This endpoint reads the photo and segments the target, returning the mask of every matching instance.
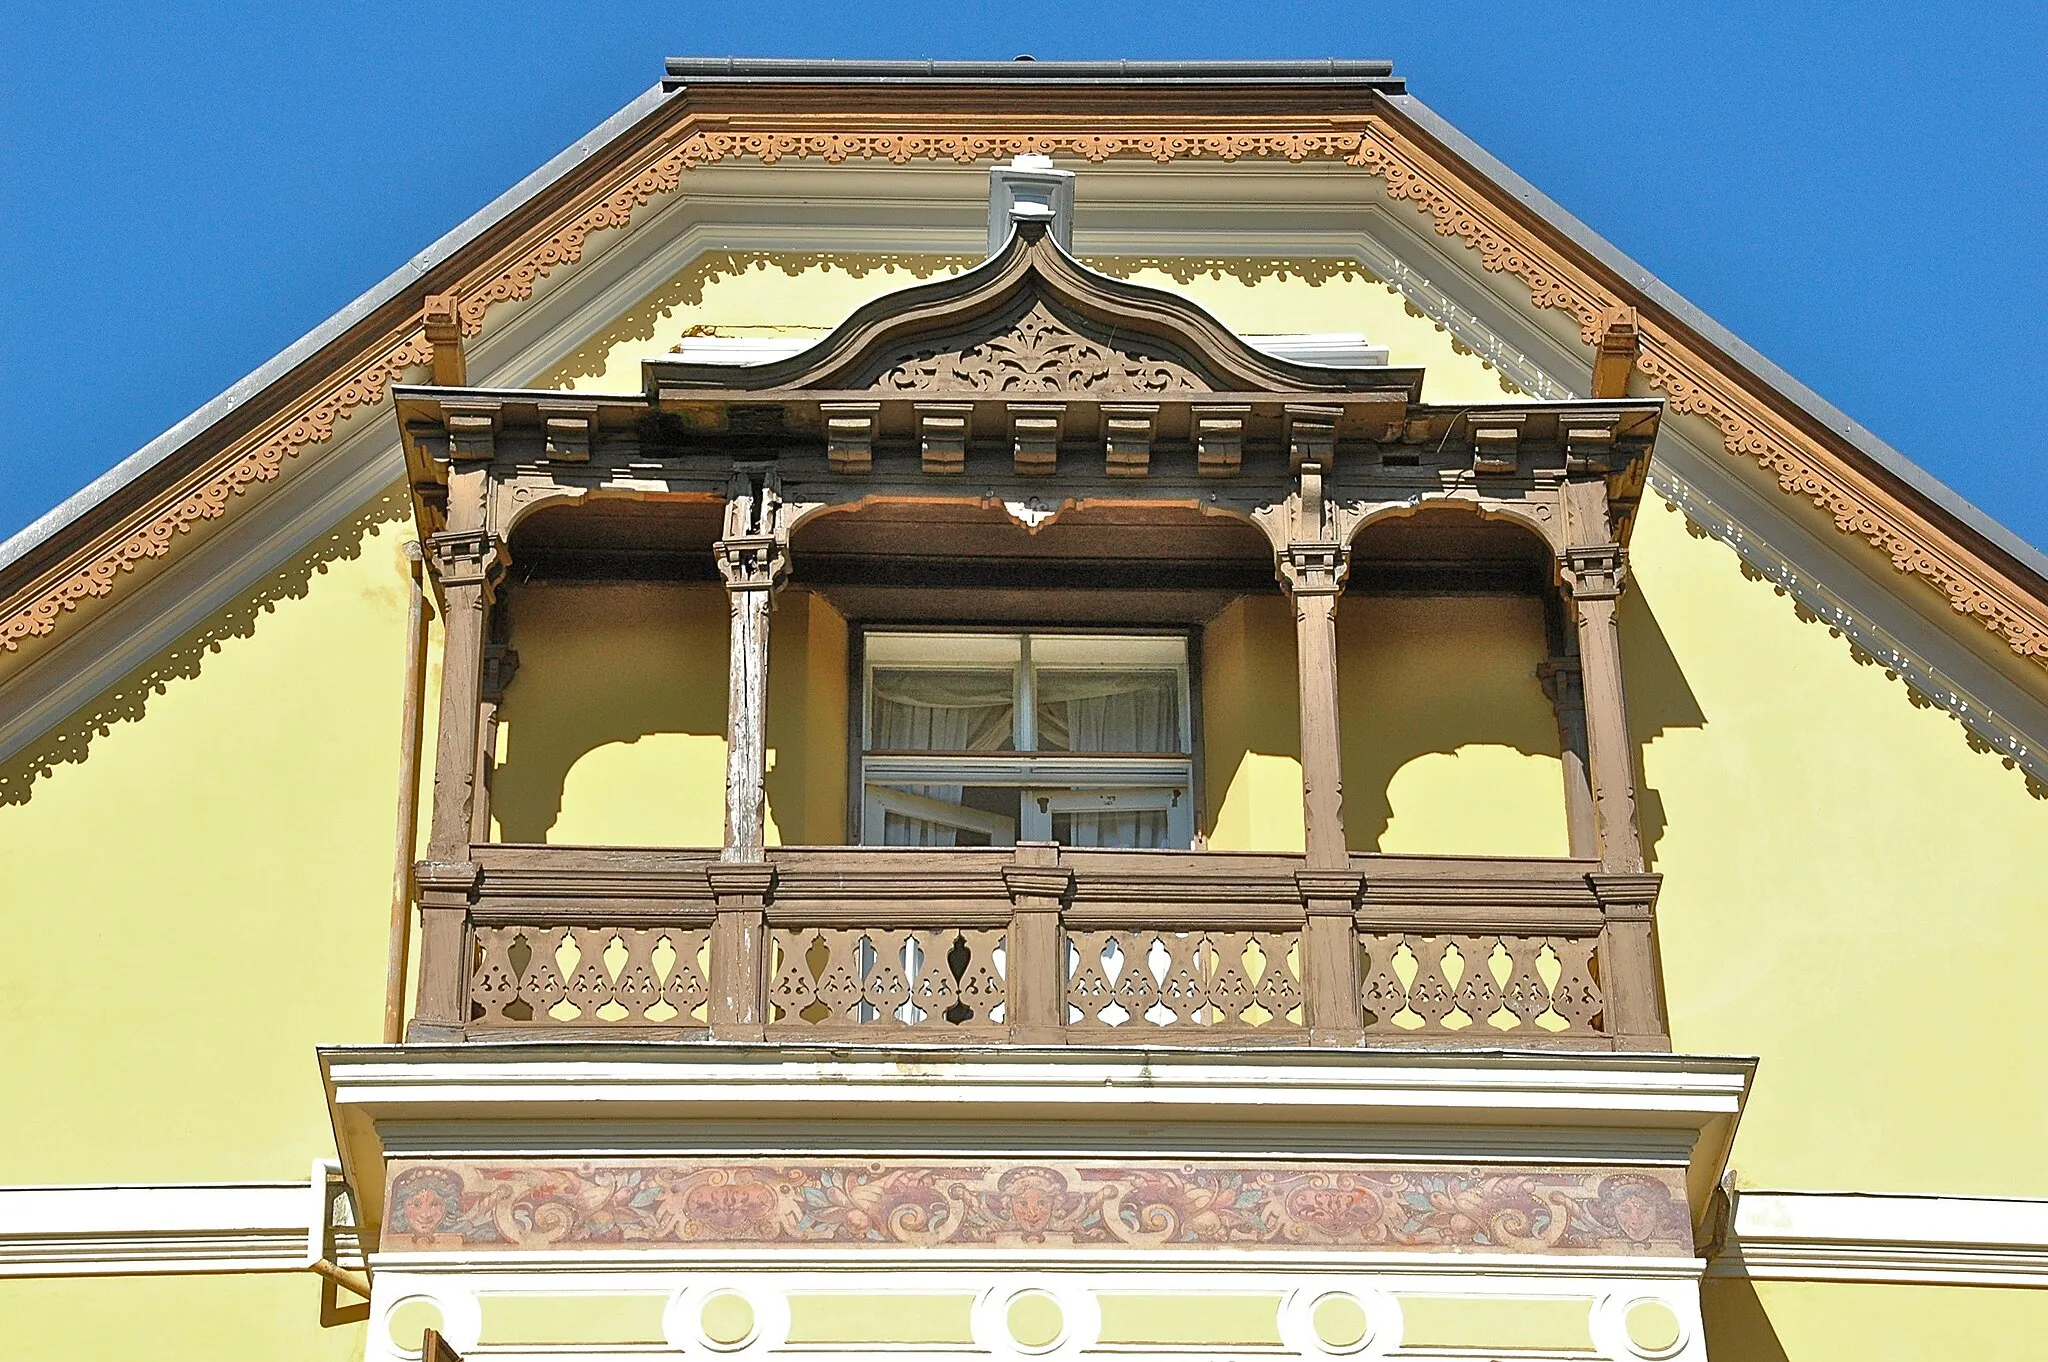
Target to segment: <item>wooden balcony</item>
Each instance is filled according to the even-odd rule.
[[[931,1043],[1668,1049],[1650,929],[1658,876],[1604,873],[1598,861],[1354,855],[1345,869],[1313,869],[1295,855],[1083,850],[1029,844],[1003,849],[777,848],[756,864],[721,860],[718,851],[476,845],[470,861],[419,866],[426,943],[414,1039],[612,1038]]]

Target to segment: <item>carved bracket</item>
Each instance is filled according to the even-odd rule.
[[[1201,407],[1193,419],[1199,474],[1203,477],[1233,477],[1241,472],[1245,418],[1250,414],[1250,406],[1233,405]]]
[[[1102,409],[1105,440],[1106,476],[1142,478],[1149,474],[1151,450],[1159,407],[1150,404],[1104,405]]]
[[[1021,476],[1051,476],[1057,472],[1059,446],[1066,409],[1063,404],[1012,403],[1008,407],[1015,473]]]
[[[1620,544],[1608,544],[1568,548],[1559,555],[1561,574],[1574,600],[1613,600],[1621,594],[1626,578],[1626,556]]]
[[[446,531],[429,536],[425,546],[427,563],[442,588],[482,587],[487,599],[493,594],[509,563],[509,554],[502,542],[486,530]]]
[[[826,422],[828,463],[835,474],[866,474],[872,471],[873,447],[880,404],[876,402],[821,403],[820,411]]]
[[[918,419],[922,472],[935,475],[956,475],[964,472],[966,445],[972,412],[971,403],[919,403],[916,409]]]

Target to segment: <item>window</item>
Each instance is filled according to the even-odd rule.
[[[1192,765],[1187,643],[1184,638],[1070,634],[869,632],[865,637],[862,843],[897,846],[1004,846],[1019,841],[1055,841],[1075,847],[1188,848],[1193,836]]]

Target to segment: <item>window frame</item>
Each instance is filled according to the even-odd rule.
[[[1134,811],[1167,805],[1169,849],[1201,849],[1202,739],[1199,706],[1199,630],[1192,628],[1104,628],[1100,626],[909,622],[857,624],[849,649],[848,836],[851,845],[881,846],[880,816],[869,800],[871,786],[945,784],[1015,786],[1024,794],[1015,836],[1017,841],[1050,841],[1053,814],[1085,811],[1053,806],[1106,796],[1134,799]],[[968,754],[876,753],[869,748],[873,675],[877,666],[948,670],[991,666],[990,662],[966,657],[903,661],[888,647],[878,663],[875,644],[893,639],[942,640],[946,638],[1016,641],[1012,688],[1014,750]],[[1093,754],[1036,748],[1035,676],[1040,669],[1082,669],[1089,665],[1175,673],[1181,752],[1154,754]],[[1096,639],[1111,644],[1156,642],[1172,645],[1172,660],[1106,658],[1099,664],[1062,658],[1048,664],[1033,658],[1033,640]]]

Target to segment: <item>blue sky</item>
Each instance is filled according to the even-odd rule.
[[[2048,442],[2038,418],[2048,313],[2048,4],[2002,5],[1287,3],[950,3],[495,4],[199,5],[18,4],[0,4],[0,245],[0,417],[9,436],[0,483],[0,536],[11,533],[249,371],[651,84],[666,54],[978,58],[1392,57],[1417,95],[1738,334],[2034,543],[2048,548]]]

